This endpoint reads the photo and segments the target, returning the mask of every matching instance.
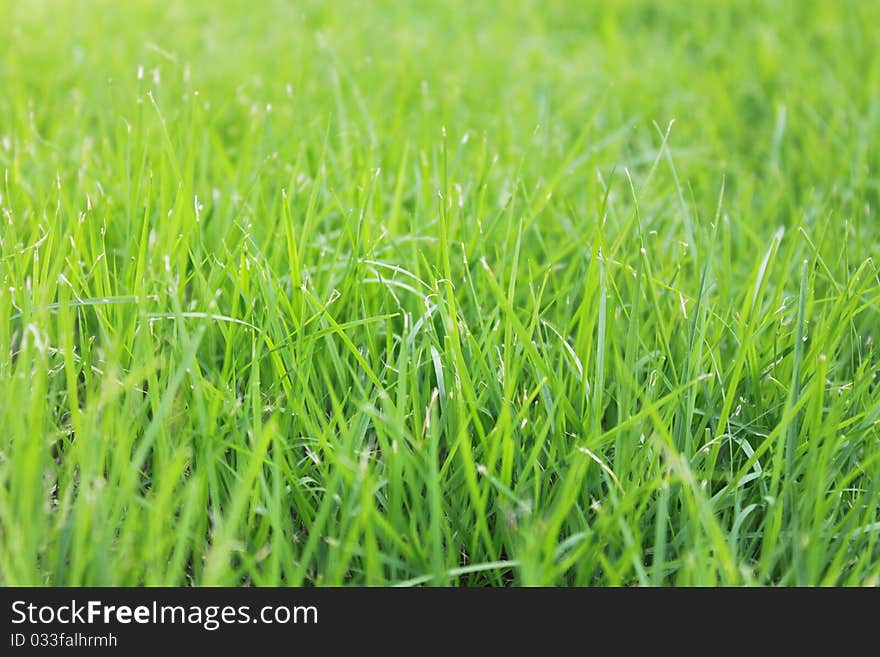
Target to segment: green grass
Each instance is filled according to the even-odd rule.
[[[876,585],[880,580],[880,278],[878,274],[880,183],[880,3],[854,1],[789,2],[619,1],[587,2],[98,2],[7,0],[0,5],[0,581],[7,585]]]

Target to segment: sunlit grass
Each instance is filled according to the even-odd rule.
[[[650,585],[877,584],[880,573],[880,397],[878,240],[880,100],[879,4],[867,2],[194,2],[29,2],[0,7],[0,583],[10,585]]]

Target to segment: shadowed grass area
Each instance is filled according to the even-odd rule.
[[[0,7],[0,583],[8,585],[877,585],[880,581],[879,237],[880,4],[862,2],[292,2],[90,2],[30,0]]]

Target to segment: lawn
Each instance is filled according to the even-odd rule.
[[[880,240],[880,3],[661,0],[439,2],[5,0],[0,12],[0,585],[550,585],[880,585]]]

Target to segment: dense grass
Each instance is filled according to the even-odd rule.
[[[0,583],[36,585],[268,585],[413,584],[512,585],[877,584],[880,574],[879,240],[880,4],[873,2],[229,2],[5,1],[0,12]]]

